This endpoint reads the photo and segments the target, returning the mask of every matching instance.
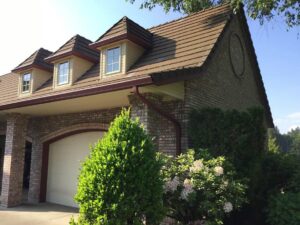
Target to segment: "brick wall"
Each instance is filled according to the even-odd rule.
[[[227,30],[224,34],[223,39],[219,42],[215,52],[207,65],[207,70],[196,79],[190,80],[185,82],[185,107],[187,116],[192,108],[215,107],[225,109],[231,109],[244,110],[250,107],[257,106],[263,106],[262,101],[258,93],[258,89],[255,77],[256,77],[255,71],[249,57],[248,51],[245,44],[244,34],[243,34],[239,25],[238,21],[234,19]],[[235,75],[230,64],[229,45],[229,39],[232,32],[236,33],[240,36],[245,52],[245,71],[242,77]],[[234,63],[241,63],[239,60]]]
[[[25,148],[25,144],[27,124],[27,119],[25,116],[17,114],[12,114],[7,116],[7,124],[5,146],[5,151],[3,169],[3,174],[1,196],[1,205],[7,207],[12,207],[18,205],[22,202],[23,174],[24,164]]]
[[[158,150],[167,154],[175,156],[176,154],[176,136],[174,124],[159,114],[151,108],[143,103],[137,96],[133,95],[129,97],[132,107],[131,111],[132,117],[139,117],[141,122],[144,126],[149,135],[153,137]],[[174,100],[172,101],[165,101],[162,95],[148,93],[144,95],[149,101],[157,106],[162,110],[173,116],[180,123],[183,128],[186,126],[186,115],[184,112],[184,105],[183,101]],[[187,146],[187,135],[184,131],[181,138],[182,144],[182,150],[184,151]]]

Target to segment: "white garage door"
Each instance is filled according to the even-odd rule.
[[[67,206],[78,207],[74,200],[74,196],[77,190],[77,180],[81,164],[88,155],[90,151],[89,146],[95,143],[98,139],[102,137],[103,133],[99,131],[97,132],[87,132],[74,135],[64,138],[53,143],[49,147],[48,175],[47,185],[47,189],[46,200],[49,202],[65,205]]]

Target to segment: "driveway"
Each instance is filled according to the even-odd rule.
[[[76,217],[77,215],[77,209],[67,207],[48,203],[42,203],[38,204],[25,204],[21,206],[12,208],[8,208],[8,209],[0,207],[0,225],[68,225],[70,219],[72,215]]]

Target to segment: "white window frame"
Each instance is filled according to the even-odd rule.
[[[22,76],[21,83],[21,92],[24,93],[29,93],[31,88],[31,83],[32,75],[29,71],[28,73],[24,73]],[[27,80],[25,81],[25,76],[29,76],[29,80]],[[24,87],[29,88],[26,90],[24,90]],[[27,83],[25,85],[24,81],[25,82]]]
[[[108,74],[112,74],[119,73],[121,70],[121,60],[122,50],[121,46],[118,46],[110,48],[105,51],[105,74],[110,75]],[[111,50],[116,50],[114,49],[119,49],[119,60],[118,62],[119,66],[118,70],[115,70],[108,72],[108,52]],[[116,64],[116,62],[111,63],[114,64]]]
[[[58,64],[57,67],[57,85],[60,85],[58,86],[69,84],[70,76],[70,61],[65,61],[63,62]],[[67,77],[66,81],[62,82],[60,82],[60,66],[64,64],[68,64],[68,69],[67,74],[62,74]]]

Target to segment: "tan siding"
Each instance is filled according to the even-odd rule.
[[[126,72],[130,69],[131,66],[135,64],[138,59],[142,56],[145,50],[141,47],[138,45],[137,45],[130,41],[129,41],[125,44],[127,44],[126,53],[126,64],[125,68]]]

